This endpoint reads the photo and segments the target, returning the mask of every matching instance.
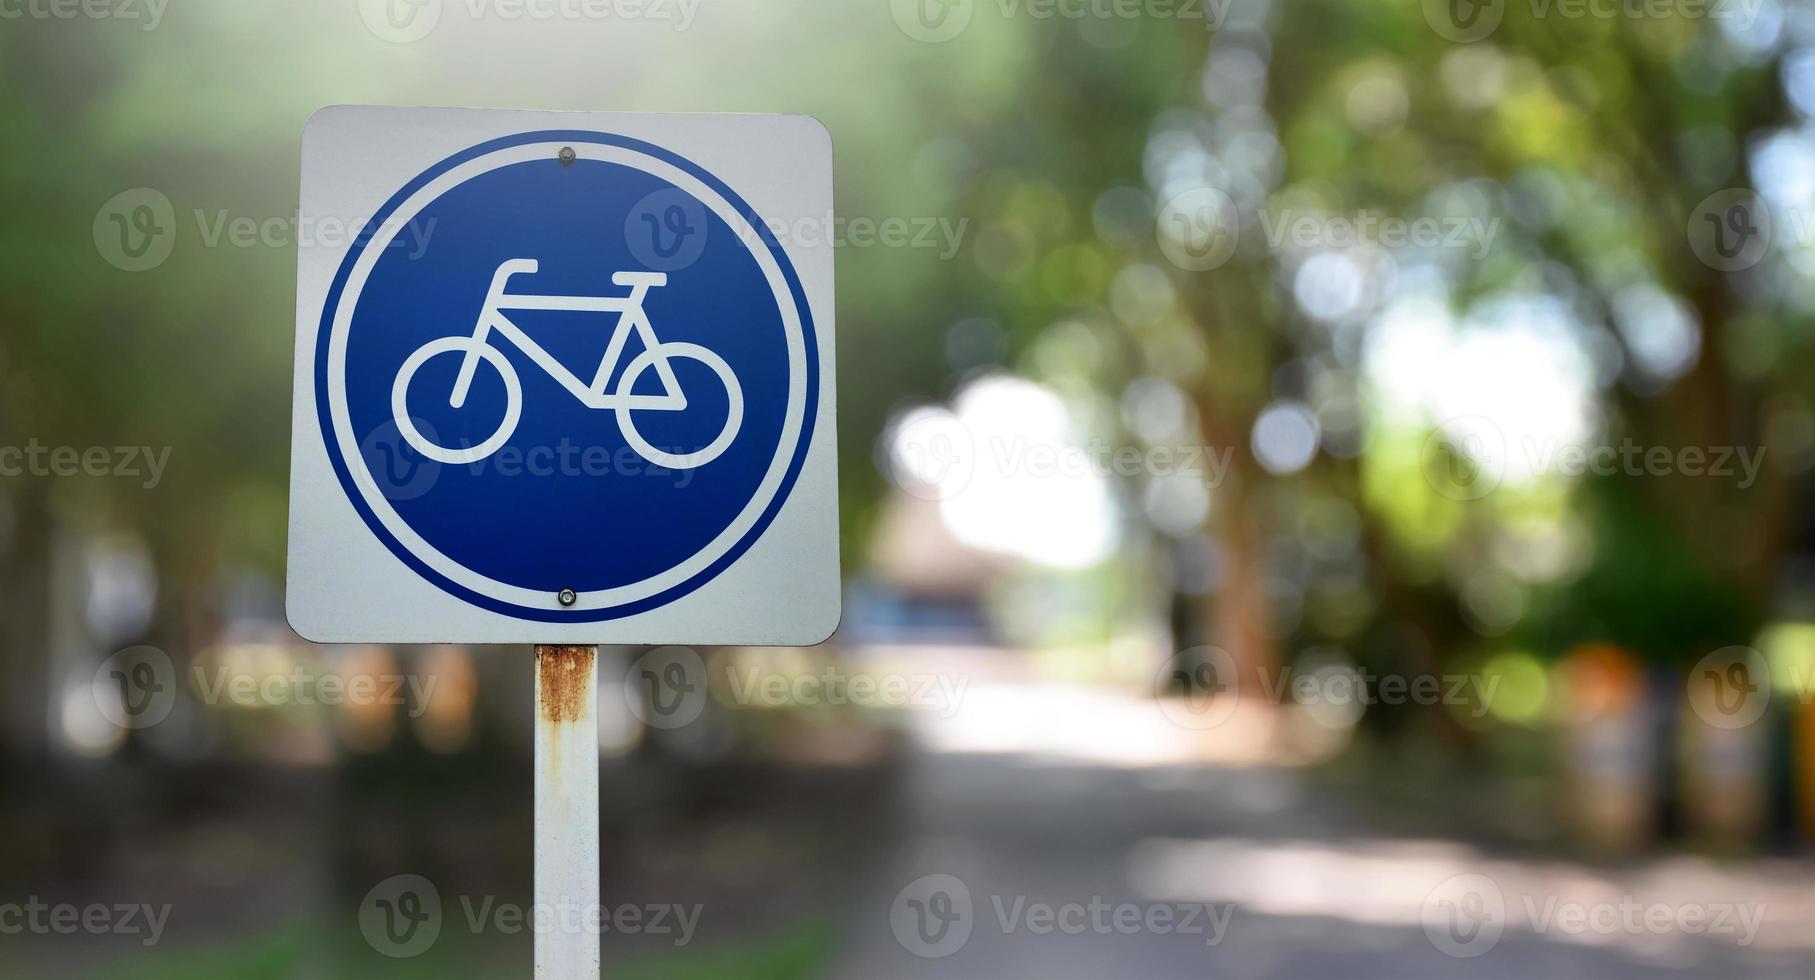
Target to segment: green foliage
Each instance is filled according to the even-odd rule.
[[[124,484],[58,485],[55,506],[88,522],[139,527],[167,573],[200,582],[226,563],[278,570],[282,559],[294,316],[294,246],[206,246],[206,231],[223,218],[281,222],[295,216],[298,133],[312,109],[339,102],[811,113],[834,133],[839,216],[946,220],[960,232],[956,249],[843,247],[837,255],[840,478],[847,568],[857,568],[891,485],[875,465],[877,436],[906,403],[945,398],[977,370],[1000,366],[1039,378],[1106,419],[1131,380],[1159,376],[1184,388],[1209,446],[1236,450],[1236,473],[1217,493],[1209,530],[1293,527],[1293,480],[1352,501],[1363,519],[1373,596],[1413,584],[1424,599],[1398,609],[1444,651],[1470,638],[1453,631],[1454,579],[1522,502],[1443,500],[1419,479],[1413,430],[1377,428],[1361,459],[1324,457],[1302,475],[1276,481],[1253,465],[1247,441],[1254,417],[1273,401],[1336,391],[1371,400],[1359,370],[1369,324],[1316,322],[1294,300],[1296,265],[1251,238],[1225,267],[1193,273],[1169,265],[1155,245],[1156,134],[1185,133],[1215,155],[1278,150],[1259,208],[1415,217],[1468,209],[1503,226],[1482,257],[1438,259],[1454,315],[1503,293],[1552,295],[1627,361],[1611,312],[1624,286],[1651,282],[1693,310],[1701,329],[1700,364],[1672,386],[1639,389],[1617,379],[1599,391],[1598,415],[1662,445],[1760,442],[1775,417],[1807,418],[1809,281],[1786,271],[1776,293],[1740,290],[1692,257],[1682,235],[1692,207],[1712,190],[1746,183],[1745,146],[1796,118],[1784,103],[1775,54],[1735,56],[1709,19],[1542,16],[1513,3],[1492,39],[1461,46],[1437,36],[1416,2],[1277,2],[1265,16],[1263,101],[1232,109],[1205,64],[1214,46],[1250,27],[1146,18],[1124,25],[1010,15],[983,3],[963,36],[933,45],[908,38],[884,5],[781,0],[747,7],[711,5],[688,31],[657,24],[477,24],[454,6],[430,40],[395,45],[365,32],[352,5],[182,4],[155,33],[120,24],[13,22],[0,36],[0,125],[17,151],[0,160],[0,184],[14,207],[0,227],[0,442],[171,446],[170,478],[151,494]],[[1611,635],[1661,655],[1748,627],[1782,553],[1781,509],[1751,508],[1746,535],[1767,544],[1735,576],[1714,565],[1691,517],[1709,501],[1654,481],[1608,501],[1600,491],[1569,498],[1563,516],[1595,529],[1596,565],[1540,628],[1553,644]],[[124,273],[101,259],[91,235],[96,209],[116,192],[158,188],[173,202],[181,238],[171,259],[152,272]],[[1136,266],[1170,284],[1146,316],[1128,315],[1123,275]],[[1000,350],[958,357],[951,326],[978,318],[991,324]],[[1133,194],[1132,213],[1104,210],[1109,191]],[[1225,146],[1232,119],[1256,142]],[[1384,94],[1389,110],[1371,118],[1368,99]]]
[[[1756,636],[1766,609],[1730,576],[1723,575],[1649,508],[1628,479],[1596,479],[1587,486],[1593,536],[1593,559],[1583,576],[1564,587],[1547,590],[1531,618],[1528,631],[1555,652],[1581,642],[1612,642],[1653,661],[1691,663],[1711,651]]]
[[[350,924],[338,928],[295,925],[203,951],[188,952],[161,947],[117,961],[93,974],[94,980],[300,980],[305,977],[383,976],[389,980],[442,980],[448,978],[521,977],[527,970],[531,946],[527,934],[504,941],[497,937],[473,937],[448,929],[426,953],[406,959],[385,958],[364,944]],[[603,975],[616,980],[798,980],[821,975],[834,949],[832,929],[822,921],[807,918],[776,934],[733,945],[704,948],[689,947],[659,954],[643,954],[624,961],[604,964]]]

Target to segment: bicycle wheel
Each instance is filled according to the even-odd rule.
[[[424,456],[442,463],[459,465],[481,461],[496,452],[511,436],[520,420],[523,398],[517,373],[506,357],[494,347],[482,343],[476,348],[480,357],[498,371],[506,391],[506,406],[504,416],[494,434],[477,446],[458,448],[444,447],[428,439],[418,430],[408,412],[408,387],[416,372],[430,359],[443,353],[457,353],[465,356],[475,343],[472,337],[456,336],[431,341],[415,351],[401,366],[392,390],[392,406],[396,424],[405,441]]]
[[[689,359],[701,362],[714,372],[726,389],[728,409],[726,421],[718,436],[700,450],[690,453],[668,453],[653,446],[635,428],[630,407],[620,407],[615,410],[618,424],[627,442],[638,454],[651,463],[676,470],[697,468],[717,458],[730,446],[741,426],[744,404],[739,382],[727,363],[717,354],[702,346],[681,342],[669,342],[644,350],[626,368],[615,390],[617,398],[628,398],[642,372],[655,364],[658,356],[668,359]],[[664,411],[660,409],[642,409],[646,411]]]

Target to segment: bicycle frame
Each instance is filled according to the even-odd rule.
[[[661,346],[642,304],[649,289],[667,284],[665,273],[617,272],[612,277],[614,285],[631,287],[629,297],[610,297],[513,294],[506,291],[512,275],[537,273],[540,264],[537,259],[512,259],[499,264],[473,333],[473,343],[466,351],[449,401],[452,408],[464,407],[482,350],[494,330],[506,337],[585,406],[594,409],[642,409],[681,411],[688,405],[666,356],[660,355]],[[583,381],[506,317],[504,310],[542,310],[576,312],[615,312],[620,315],[599,367],[590,384]],[[659,395],[610,394],[605,391],[632,329],[648,350],[657,352],[652,362],[665,391]]]

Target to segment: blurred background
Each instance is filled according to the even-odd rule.
[[[835,140],[844,625],[816,649],[604,649],[600,675],[605,905],[608,977],[1807,977],[1815,967],[1815,403],[1815,6],[1783,0],[342,0],[316,4],[182,0],[0,0],[0,187],[0,977],[208,978],[523,976],[531,961],[531,669],[528,648],[315,647],[294,636],[282,616],[296,247],[336,234],[297,210],[299,131],[313,109],[334,103],[810,113]]]

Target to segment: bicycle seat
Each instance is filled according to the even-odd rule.
[[[634,287],[657,287],[666,285],[668,277],[666,273],[621,271],[613,274],[612,280],[615,285]]]

